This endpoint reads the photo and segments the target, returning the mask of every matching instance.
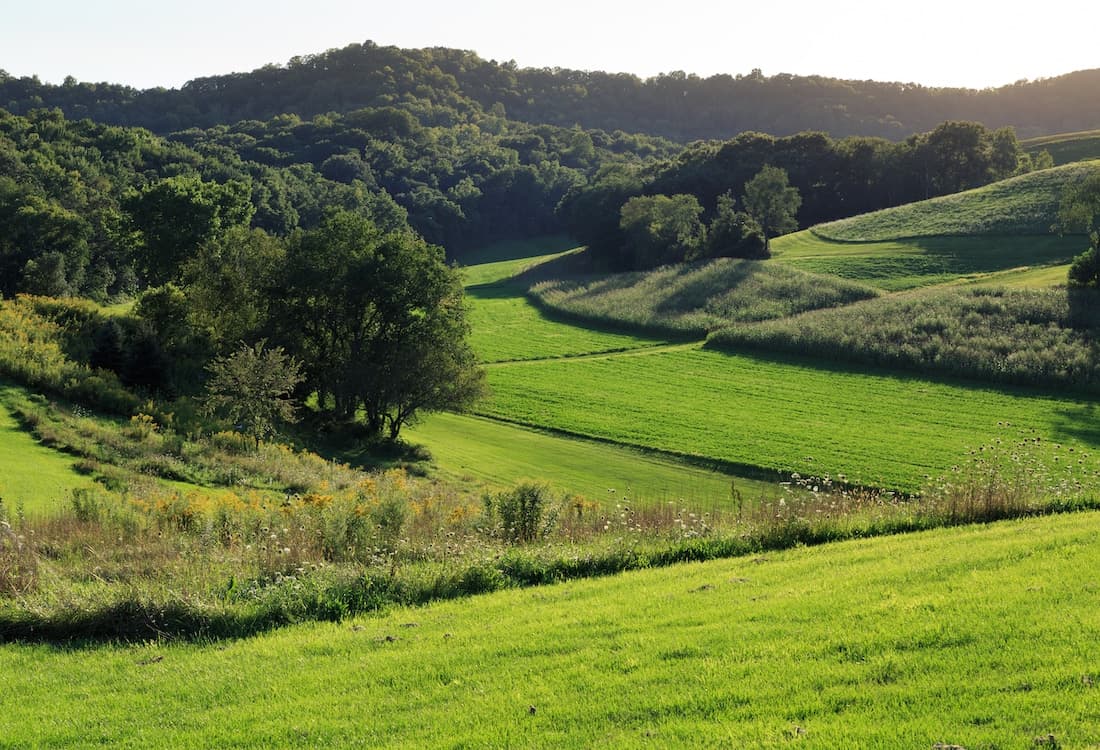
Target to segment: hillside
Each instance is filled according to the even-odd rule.
[[[1046,150],[1052,157],[1055,165],[1061,165],[1079,161],[1100,159],[1100,130],[1091,130],[1074,133],[1065,133],[1027,139],[1022,142],[1021,146],[1030,153],[1034,154]]]
[[[13,746],[118,747],[408,747],[415,746],[696,747],[700,746],[926,748],[938,743],[967,747],[1090,747],[1100,742],[1094,643],[1099,635],[1095,584],[1081,573],[1100,567],[1100,517],[1094,512],[883,538],[648,571],[414,608],[397,608],[383,616],[296,627],[255,638],[208,645],[161,643],[81,649],[1,645],[7,690],[0,692],[0,736]]]
[[[420,99],[424,105],[497,112],[519,121],[607,131],[643,132],[687,142],[699,139],[724,139],[749,130],[787,135],[802,130],[821,130],[837,136],[864,135],[901,139],[946,120],[975,120],[993,128],[1011,125],[1023,137],[1094,128],[1100,121],[1100,110],[1093,97],[1100,71],[1089,70],[981,91],[927,87],[912,83],[837,80],[818,76],[764,75],[759,70],[704,78],[678,71],[644,80],[628,73],[519,68],[512,62],[486,61],[473,52],[445,48],[405,49],[379,46],[370,41],[320,53],[306,54],[250,71],[194,79],[178,90],[153,89],[144,91],[109,83],[43,84],[35,78],[15,78],[0,71],[0,105],[19,115],[43,106],[61,108],[70,118],[146,127],[161,133],[250,119],[265,120],[287,112],[303,117],[389,105],[407,98]]]

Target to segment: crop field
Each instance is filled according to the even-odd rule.
[[[895,291],[950,282],[984,282],[1009,283],[1014,279],[1025,285],[1065,284],[1065,274],[1052,271],[1051,267],[1064,269],[1071,258],[1087,247],[1087,239],[1076,236],[1003,236],[929,237],[863,242],[843,242],[827,239],[812,229],[778,238],[772,243],[775,261],[814,273],[828,274],[872,285],[887,291]]]
[[[493,396],[478,409],[489,416],[596,438],[724,462],[779,477],[784,471],[816,476],[845,476],[849,481],[907,491],[918,491],[928,476],[937,477],[963,461],[968,451],[1000,438],[1009,441],[1024,433],[1092,448],[1100,444],[1095,403],[1025,391],[1004,390],[832,367],[818,361],[723,353],[683,348],[649,355],[600,357],[497,366],[488,371]]]
[[[635,506],[672,502],[696,510],[729,508],[731,503],[731,482],[746,501],[775,496],[781,488],[773,484],[733,477],[627,447],[561,436],[480,417],[450,414],[434,414],[409,430],[409,440],[424,445],[448,474],[460,480],[474,479],[496,489],[512,486],[519,478],[531,478],[546,482],[559,491],[574,493],[606,505],[622,501]]]
[[[852,242],[884,241],[917,237],[973,235],[1041,235],[1049,233],[1065,187],[1100,168],[1100,163],[1088,162],[1033,172],[968,191],[865,214],[817,226],[814,232],[828,239]]]
[[[1020,145],[1029,153],[1036,153],[1045,149],[1051,156],[1055,164],[1060,165],[1076,162],[1096,159],[1100,158],[1100,130],[1094,130],[1033,138],[1021,141]]]
[[[21,428],[5,404],[5,397],[13,387],[0,384],[0,498],[7,513],[14,515],[20,508],[29,515],[38,515],[52,511],[65,502],[71,488],[91,486],[91,478],[78,473],[73,469],[76,459],[41,445],[28,433]]]
[[[691,564],[392,611],[381,617],[295,627],[248,639],[205,645],[159,643],[62,649],[46,646],[0,645],[6,686],[0,694],[0,738],[10,747],[481,747],[741,747],[872,748],[931,747],[936,743],[976,747],[1090,747],[1100,743],[1099,671],[1094,646],[1100,636],[1100,602],[1094,581],[1080,573],[1100,568],[1100,514],[1082,513],[852,542],[710,563]]]

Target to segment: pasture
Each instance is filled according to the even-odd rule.
[[[464,483],[472,480],[496,489],[506,488],[523,478],[534,478],[548,483],[559,491],[578,494],[609,507],[622,501],[640,507],[671,502],[697,511],[731,507],[731,484],[747,501],[776,496],[781,488],[773,484],[734,477],[648,451],[602,442],[578,439],[480,417],[442,413],[429,416],[409,430],[408,440],[424,445],[447,476]]]
[[[1062,165],[1082,161],[1092,160],[1100,158],[1100,130],[1094,130],[1031,138],[1020,142],[1021,147],[1026,151],[1033,154],[1046,150],[1051,156],[1055,165]]]
[[[871,371],[832,366],[820,360],[679,348],[634,356],[607,356],[496,366],[488,370],[492,397],[477,408],[480,414],[585,437],[653,449],[716,462],[735,472],[776,480],[792,472],[814,476],[842,476],[855,483],[912,492],[964,460],[968,452],[994,440],[1034,435],[1091,449],[1100,445],[1094,402],[1018,389],[997,389],[963,381],[942,382],[886,371]]]
[[[1080,513],[850,542],[723,561],[683,565],[392,611],[382,616],[288,628],[256,637],[206,645],[159,643],[98,647],[0,646],[6,689],[0,693],[0,738],[10,747],[425,747],[429,746],[622,747],[931,747],[936,743],[976,747],[1087,747],[1100,743],[1099,673],[1093,653],[1100,629],[1096,583],[1080,572],[1100,568],[1100,514]]]
[[[43,446],[21,427],[7,406],[6,401],[17,389],[0,381],[0,499],[7,514],[13,515],[21,510],[29,515],[39,515],[55,511],[65,503],[72,488],[92,486],[92,478],[75,471],[76,458]]]
[[[1030,236],[970,236],[926,237],[858,242],[832,240],[820,235],[817,228],[779,237],[772,242],[774,261],[814,273],[831,275],[874,286],[886,291],[899,291],[918,287],[949,283],[984,283],[1032,285],[1039,286],[1065,283],[1066,263],[1087,247],[1087,239],[1077,236],[1063,237],[1051,234]]]
[[[814,230],[819,236],[833,240],[851,242],[883,241],[921,237],[983,235],[999,236],[1044,235],[1050,232],[1065,187],[1100,169],[1100,162],[1086,162],[1032,172],[972,190],[873,212],[816,226]]]

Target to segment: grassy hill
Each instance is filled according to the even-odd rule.
[[[1073,235],[1057,236],[1052,231],[1064,186],[1100,168],[1099,161],[1034,172],[977,189],[828,223],[776,239],[772,244],[775,260],[807,271],[838,276],[893,291],[949,282],[992,280],[999,284],[1044,285],[1053,281],[1064,282],[1064,276],[1040,270],[1063,265],[1088,246],[1085,238]]]
[[[1020,145],[1029,153],[1037,153],[1044,150],[1049,153],[1057,166],[1082,161],[1092,160],[1100,158],[1100,130],[1085,131],[1044,136],[1022,140]]]
[[[927,748],[939,743],[969,747],[1090,747],[1100,743],[1099,677],[1093,646],[1100,635],[1095,582],[1081,572],[1100,568],[1100,514],[1084,513],[875,539],[500,593],[339,623],[295,627],[254,638],[207,645],[158,643],[71,649],[0,645],[6,689],[0,693],[0,737],[11,747],[412,747],[684,747]]]

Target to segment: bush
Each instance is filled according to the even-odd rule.
[[[550,503],[549,489],[546,485],[532,482],[524,482],[509,491],[498,494],[487,500],[488,511],[500,522],[505,537],[512,542],[528,543],[539,539],[551,530],[557,519],[557,513],[549,507]]]

